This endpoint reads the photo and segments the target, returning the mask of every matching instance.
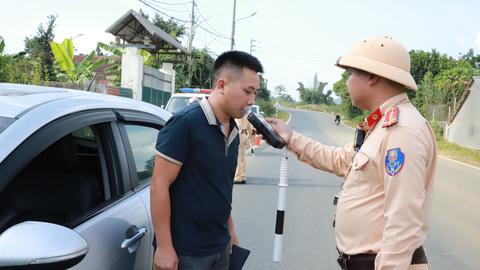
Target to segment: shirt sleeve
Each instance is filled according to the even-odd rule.
[[[427,166],[430,155],[429,142],[422,132],[413,130],[399,125],[387,135],[378,156],[380,175],[383,179],[385,193],[384,216],[386,223],[384,228],[380,252],[376,255],[375,269],[408,269],[414,250],[422,244],[426,236],[426,218],[424,209],[426,196],[426,182]]]
[[[157,154],[168,160],[177,164],[182,165],[185,161],[188,155],[189,148],[190,142],[190,131],[187,117],[183,114],[175,114],[168,120],[166,124],[159,132],[157,139],[156,148]]]
[[[298,159],[309,164],[315,168],[336,174],[338,176],[345,176],[352,162],[355,155],[352,143],[343,147],[335,147],[324,145],[298,133],[294,130],[288,146],[290,151],[296,155]]]

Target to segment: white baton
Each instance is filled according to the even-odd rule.
[[[285,212],[286,200],[286,195],[288,184],[288,151],[285,146],[284,151],[280,165],[280,177],[278,187],[279,185],[279,192],[277,206],[277,210],[275,230],[275,234],[273,254],[273,262],[280,262],[282,258],[283,240],[283,233]]]

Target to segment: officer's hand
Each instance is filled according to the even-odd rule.
[[[266,120],[272,127],[284,140],[287,144],[289,143],[293,132],[293,130],[285,124],[285,122],[279,119],[273,118],[266,118]]]
[[[154,257],[154,270],[178,270],[178,258],[176,253],[172,246],[168,247],[158,247],[156,250]]]

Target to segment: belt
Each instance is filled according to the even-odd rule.
[[[350,255],[343,253],[339,251],[339,257],[337,260],[341,268],[347,270],[363,270],[374,269],[374,265],[376,254],[362,254]],[[411,265],[421,264],[427,264],[428,262],[424,248],[421,246],[415,250],[412,256]]]

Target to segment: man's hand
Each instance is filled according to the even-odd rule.
[[[230,232],[231,239],[230,240],[230,248],[234,245],[235,245],[239,246],[239,241],[237,236],[235,232],[231,233],[233,232]]]
[[[266,120],[272,127],[284,140],[287,144],[288,145],[290,141],[293,131],[292,129],[285,124],[282,120],[274,118],[266,118]]]
[[[178,270],[178,258],[176,253],[172,246],[163,248],[159,247],[158,246],[154,255],[154,270]]]

